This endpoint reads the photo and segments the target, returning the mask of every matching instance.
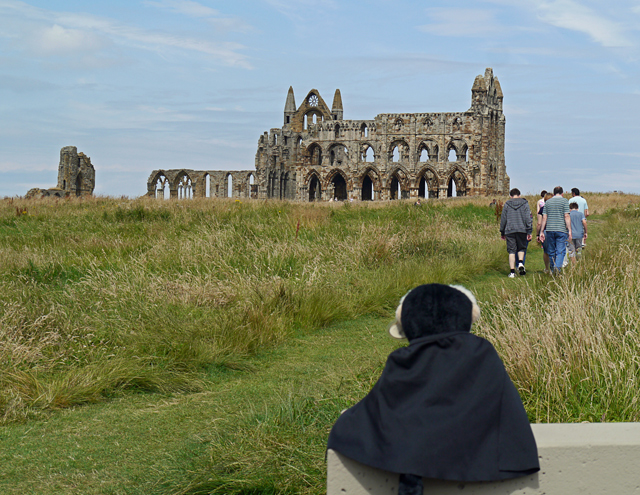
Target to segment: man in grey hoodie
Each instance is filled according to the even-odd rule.
[[[516,187],[510,191],[510,199],[505,202],[501,216],[500,228],[501,238],[506,241],[507,249],[509,256],[510,273],[509,278],[515,278],[516,258],[516,253],[518,260],[518,268],[520,275],[525,275],[524,257],[526,248],[528,243],[532,238],[532,217],[529,205],[527,200],[520,197],[520,192]]]

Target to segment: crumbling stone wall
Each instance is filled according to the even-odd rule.
[[[192,196],[203,196],[202,177],[208,174],[217,191],[210,196],[228,196],[226,185],[220,178],[232,177],[234,186],[232,197],[272,198],[305,201],[338,199],[379,200],[425,197],[443,197],[471,195],[505,195],[511,183],[506,172],[504,153],[505,119],[503,112],[503,94],[498,80],[489,67],[483,75],[477,76],[472,87],[471,107],[466,112],[379,114],[372,120],[344,120],[341,94],[337,89],[330,109],[316,88],[312,89],[305,97],[300,106],[296,107],[293,88],[289,88],[285,104],[283,127],[270,129],[259,138],[255,161],[255,182],[248,186],[249,171],[201,172],[186,170],[154,171],[148,180],[148,195],[158,196],[159,187],[165,179],[171,197],[179,197],[179,176],[190,178]]]
[[[227,197],[252,199],[258,199],[256,171],[247,170],[243,171],[199,171],[187,169],[176,169],[174,170],[153,170],[147,182],[147,195],[161,199],[165,198],[186,199],[197,197]]]
[[[95,188],[95,170],[89,157],[82,153],[77,153],[77,147],[73,146],[66,146],[61,149],[60,154],[60,160],[58,170],[58,180],[57,187],[46,189],[35,188],[28,191],[26,198],[53,197],[86,196],[92,195]]]
[[[57,187],[72,196],[84,196],[91,195],[95,188],[95,171],[90,158],[83,153],[78,153],[75,146],[62,147],[60,154],[60,161],[58,171],[58,182]]]

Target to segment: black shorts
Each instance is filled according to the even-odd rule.
[[[507,252],[510,254],[514,254],[521,251],[525,251],[528,244],[527,237],[526,233],[515,232],[517,233],[505,234],[506,240]]]

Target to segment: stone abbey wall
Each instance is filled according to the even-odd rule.
[[[26,198],[57,197],[82,196],[88,196],[92,195],[95,188],[95,169],[91,163],[91,159],[82,152],[78,153],[76,146],[65,146],[60,151],[60,160],[58,170],[58,182],[56,187],[47,189],[34,188],[27,192]]]
[[[337,89],[330,109],[318,91],[313,89],[306,95],[300,106],[296,107],[293,89],[289,89],[285,105],[283,126],[266,132],[259,138],[254,171],[198,171],[182,169],[153,171],[148,181],[148,196],[184,198],[202,196],[312,201],[336,199],[377,200],[424,197],[429,198],[472,195],[505,195],[510,187],[504,156],[505,118],[503,112],[503,94],[498,80],[489,67],[483,75],[477,76],[472,87],[471,107],[466,112],[381,114],[370,120],[344,120],[341,94]]]

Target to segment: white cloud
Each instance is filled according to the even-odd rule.
[[[304,22],[314,18],[319,12],[330,11],[334,11],[338,9],[338,4],[333,0],[266,0],[266,2],[283,15],[296,22]]]
[[[627,24],[628,20],[625,16],[630,13],[640,13],[640,6],[616,5],[598,1],[591,2],[592,6],[587,6],[585,0],[532,0],[525,2],[518,0],[485,0],[508,10],[516,9],[525,14],[520,20],[522,25],[517,29],[522,30],[523,26],[530,25],[531,18],[552,26],[586,34],[595,42],[606,47],[628,47],[634,45]],[[496,19],[494,11],[477,9],[434,8],[426,10],[433,22],[419,27],[422,31],[441,36],[466,36],[473,37],[490,36],[495,38],[499,33],[514,31],[514,26],[500,24]]]
[[[420,31],[439,36],[455,36],[474,37],[495,36],[497,33],[506,29],[496,21],[494,13],[488,10],[474,9],[459,9],[431,8],[426,10],[432,22],[418,27]]]
[[[215,17],[220,15],[218,11],[212,8],[203,5],[197,2],[189,0],[161,0],[157,1],[147,0],[143,2],[146,5],[167,9],[177,13],[188,15],[195,17]]]
[[[164,9],[176,13],[192,17],[203,19],[214,27],[219,31],[228,32],[232,31],[237,32],[248,32],[253,28],[249,25],[239,18],[226,16],[222,14],[217,10],[206,6],[191,0],[146,0],[143,4],[153,7]]]
[[[539,19],[553,26],[584,33],[591,37],[594,41],[606,47],[624,47],[632,45],[621,22],[617,22],[606,17],[602,12],[598,12],[573,0],[563,0],[541,1],[537,0],[535,4]]]
[[[38,53],[44,55],[54,55],[71,53],[85,51],[92,51],[101,48],[103,44],[99,38],[95,34],[77,29],[72,29],[63,27],[55,23],[54,25],[45,27],[37,31],[29,40],[30,46]]]
[[[59,12],[36,8],[15,0],[0,0],[0,31],[4,29],[11,31],[16,45],[33,46],[40,49],[42,54],[58,55],[71,54],[80,49],[97,51],[101,46],[100,37],[109,39],[113,43],[164,54],[168,48],[207,54],[224,65],[251,68],[246,55],[239,53],[246,47],[236,42],[218,42],[206,39],[191,37],[159,30],[153,31],[132,26],[109,19],[88,14]],[[16,23],[22,25],[16,29]]]

